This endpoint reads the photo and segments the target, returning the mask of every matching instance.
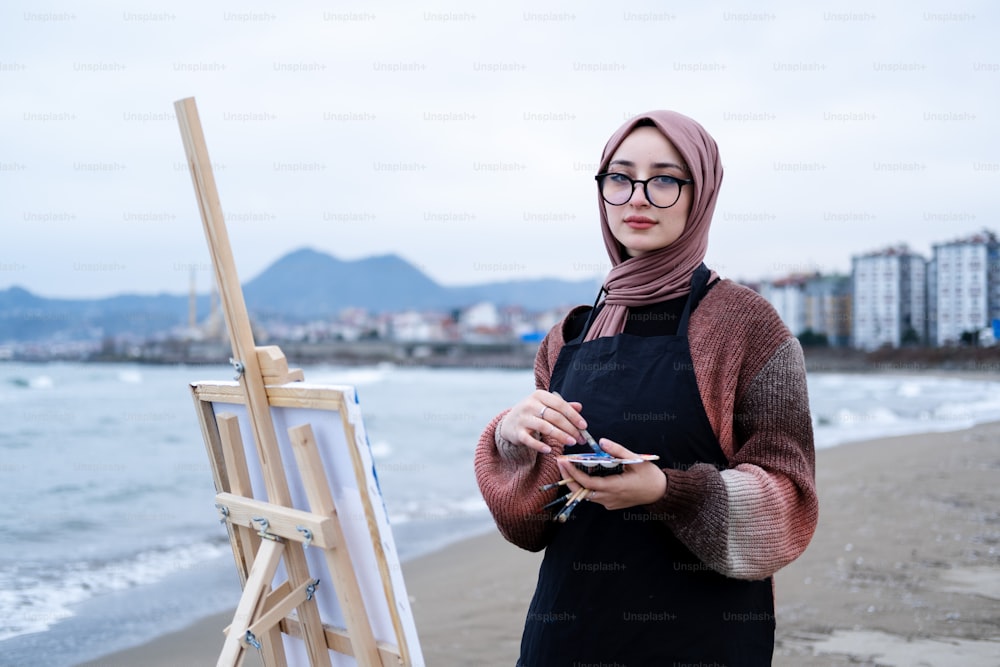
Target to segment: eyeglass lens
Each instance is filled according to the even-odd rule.
[[[668,177],[655,177],[646,182],[644,192],[648,201],[656,207],[668,207],[672,205],[678,200],[680,193],[680,184],[676,179]],[[623,205],[632,198],[636,183],[642,183],[633,180],[621,174],[611,174],[603,178],[601,184],[601,193],[605,200],[611,205]]]

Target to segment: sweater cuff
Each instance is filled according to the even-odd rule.
[[[670,474],[667,474],[667,470],[663,469],[660,471],[666,476],[666,487],[663,496],[653,502],[646,505],[651,514],[651,519],[671,523],[676,519],[676,515],[672,512],[672,501],[670,500],[671,488],[673,483],[673,479]]]
[[[503,413],[496,425],[494,432],[494,437],[496,448],[502,460],[506,463],[519,466],[524,465],[534,465],[538,453],[527,447],[510,442],[501,436],[501,427],[509,411]]]
[[[658,500],[648,505],[651,512],[658,518],[673,526],[681,526],[691,522],[705,504],[706,470],[701,470],[701,465],[686,470],[668,469],[662,470],[667,478],[667,485],[664,495]]]

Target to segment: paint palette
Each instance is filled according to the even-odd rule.
[[[656,455],[639,455],[634,458],[625,459],[592,453],[563,455],[558,458],[571,462],[578,469],[592,476],[606,476],[624,473],[624,466],[649,461],[654,461],[660,458]]]

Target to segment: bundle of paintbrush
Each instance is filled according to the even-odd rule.
[[[557,498],[543,506],[543,510],[550,508],[561,503],[565,503],[564,507],[552,518],[560,523],[564,523],[581,500],[583,500],[591,491],[588,489],[582,487],[574,492],[561,495]],[[539,489],[545,491],[565,484],[570,480],[564,479],[558,482],[542,486]]]

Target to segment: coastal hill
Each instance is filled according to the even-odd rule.
[[[248,309],[259,314],[274,313],[285,317],[310,318],[331,316],[348,307],[361,307],[373,312],[396,312],[409,309],[445,311],[487,301],[503,306],[520,306],[530,311],[540,311],[556,307],[593,302],[599,284],[594,280],[572,281],[545,279],[493,282],[469,286],[442,286],[405,260],[393,254],[346,261],[309,249],[300,249],[281,258],[244,286]]]
[[[592,302],[599,287],[595,279],[576,281],[542,279],[485,283],[471,286],[442,286],[398,255],[386,255],[346,261],[305,247],[283,256],[244,285],[244,295],[252,318],[300,321],[328,318],[351,306],[378,313],[411,309],[448,311],[487,301],[503,306],[519,306],[534,312]],[[91,340],[126,334],[144,338],[186,324],[190,297],[182,294],[135,295],[127,294],[97,299],[55,299],[38,296],[18,286],[0,290],[0,342],[59,341]],[[210,301],[206,294],[197,297],[199,319],[206,317]]]

